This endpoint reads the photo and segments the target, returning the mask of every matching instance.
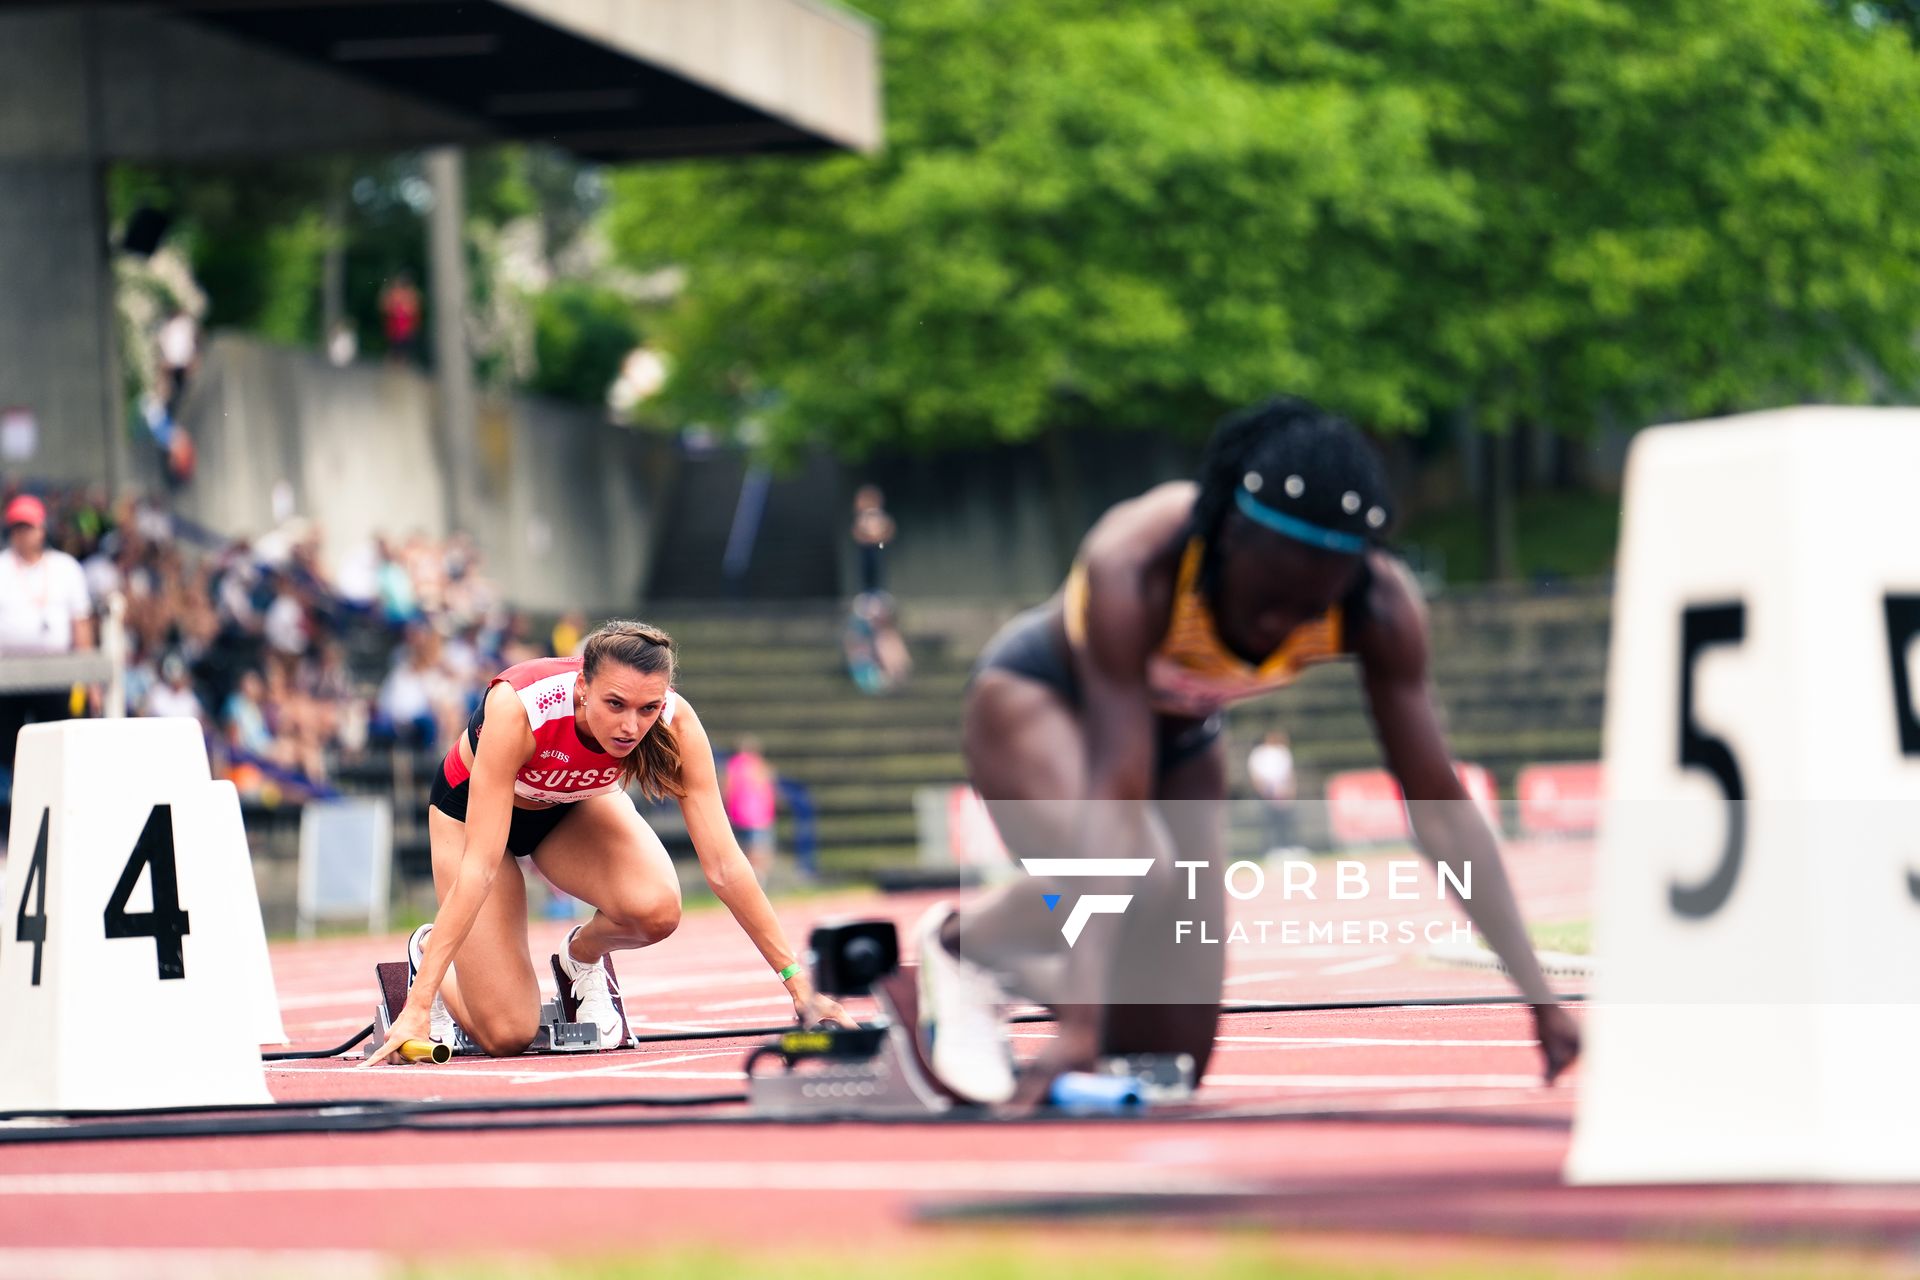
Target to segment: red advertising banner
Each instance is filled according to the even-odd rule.
[[[1409,840],[1411,834],[1402,790],[1389,772],[1377,769],[1350,771],[1332,775],[1326,783],[1330,830],[1335,843],[1342,846],[1376,844]],[[1501,830],[1497,787],[1489,771],[1480,765],[1456,763],[1454,769],[1465,790],[1496,833]]]
[[[1531,765],[1519,773],[1516,784],[1521,830],[1529,836],[1588,836],[1597,832],[1603,792],[1602,767],[1596,762]]]

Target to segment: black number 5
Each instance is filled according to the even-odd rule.
[[[1673,911],[1684,918],[1699,919],[1712,915],[1726,903],[1737,879],[1744,851],[1745,836],[1744,785],[1737,761],[1726,741],[1701,731],[1694,722],[1694,670],[1699,656],[1711,646],[1736,644],[1745,638],[1745,606],[1740,602],[1687,607],[1683,612],[1679,723],[1679,760],[1683,768],[1703,768],[1717,781],[1727,800],[1726,836],[1721,860],[1707,880],[1695,885],[1672,884],[1668,893]]]
[[[1892,669],[1896,721],[1902,756],[1920,756],[1920,717],[1916,716],[1909,676],[1908,653],[1916,636],[1920,634],[1920,596],[1888,594],[1883,601]],[[1920,872],[1909,870],[1906,877],[1909,896],[1920,902]]]

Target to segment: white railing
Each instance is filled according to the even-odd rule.
[[[117,592],[109,597],[106,617],[101,628],[101,645],[93,650],[59,654],[0,657],[0,694],[56,691],[81,685],[105,687],[101,714],[112,719],[126,716],[125,680],[127,641],[124,623],[125,599]]]

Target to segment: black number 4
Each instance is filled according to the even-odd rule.
[[[49,811],[43,809],[32,856],[29,863],[16,919],[18,941],[33,944],[30,985],[38,986],[41,982],[43,951],[47,939],[46,886],[49,822]],[[28,913],[29,900],[33,902],[33,914]]]
[[[181,939],[189,933],[189,915],[179,907],[175,851],[170,805],[155,805],[106,907],[103,918],[106,938],[152,937],[155,945],[159,979],[184,979],[184,955]],[[129,914],[126,908],[144,867],[151,870],[152,910]]]

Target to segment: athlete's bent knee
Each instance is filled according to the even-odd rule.
[[[488,1055],[496,1057],[516,1056],[526,1051],[538,1034],[540,1023],[537,1009],[523,1014],[500,1014],[476,1018],[473,1025],[463,1027],[470,1039]]]
[[[658,893],[636,897],[616,904],[612,910],[602,906],[602,911],[615,921],[623,934],[647,944],[656,943],[671,935],[680,923],[682,908],[679,898],[672,893]]]

